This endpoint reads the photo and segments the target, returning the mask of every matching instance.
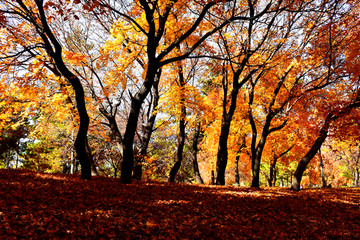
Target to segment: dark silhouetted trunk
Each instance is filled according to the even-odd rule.
[[[197,157],[198,149],[198,143],[200,138],[201,128],[201,124],[199,120],[196,124],[195,129],[192,148],[193,150],[193,166],[196,183],[201,184],[203,184],[204,183],[202,178],[201,177],[198,165]]]
[[[253,82],[250,90],[249,97],[249,115],[250,123],[252,130],[252,141],[251,145],[252,159],[252,173],[253,177],[251,187],[256,187],[257,189],[260,185],[260,167],[262,154],[265,146],[267,137],[273,132],[281,130],[286,124],[287,120],[283,121],[282,124],[276,127],[271,127],[271,123],[274,118],[278,113],[282,112],[287,102],[290,98],[282,103],[279,107],[275,108],[276,97],[279,93],[282,86],[292,68],[289,68],[284,72],[279,80],[274,92],[273,96],[269,104],[268,111],[265,122],[262,129],[261,137],[259,141],[256,146],[257,136],[257,129],[251,108],[253,101],[254,96],[255,86],[261,75]]]
[[[185,142],[185,120],[183,119],[182,118],[179,122],[179,133],[177,143],[176,161],[170,172],[169,178],[169,182],[174,182],[175,180],[176,175],[180,169],[183,157],[183,150]]]
[[[235,167],[235,184],[239,186],[240,185],[240,181],[239,166],[240,155],[242,151],[246,146],[245,135],[243,135],[242,138],[242,143],[239,148],[237,152],[237,156],[236,154],[234,169]]]
[[[89,119],[86,108],[84,90],[78,77],[71,72],[67,67],[64,62],[62,58],[62,47],[48,25],[46,17],[43,6],[43,1],[35,1],[39,11],[39,15],[42,26],[41,28],[35,25],[38,30],[38,32],[44,43],[44,47],[49,55],[55,63],[57,69],[70,83],[75,93],[76,106],[79,116],[80,121],[79,128],[74,144],[77,155],[81,165],[81,175],[82,179],[91,179],[91,167],[89,159],[86,148],[86,142],[87,134],[89,123]],[[26,10],[26,6],[24,9]]]
[[[339,110],[331,112],[328,114],[318,136],[310,150],[307,153],[300,161],[294,175],[294,177],[292,180],[291,189],[299,192],[302,177],[305,170],[308,164],[315,155],[320,149],[322,144],[325,140],[327,136],[330,126],[334,121],[340,117],[349,113],[352,109],[360,107],[360,95],[358,91],[355,95],[356,97],[353,102]]]
[[[131,104],[131,108],[128,120],[126,127],[123,144],[123,158],[121,172],[121,183],[128,184],[132,182],[132,174],[134,162],[133,147],[134,139],[137,126],[138,117],[140,112],[141,106],[144,99],[150,89],[143,87],[138,94],[134,97],[132,97]]]
[[[239,186],[240,184],[240,180],[239,169],[239,165],[240,155],[237,155],[235,159],[235,166],[234,164],[235,172],[235,184]]]
[[[223,117],[221,127],[221,134],[220,136],[218,149],[216,167],[216,182],[214,182],[218,185],[225,185],[225,174],[228,158],[228,152],[227,145],[229,133],[230,125],[230,121],[225,121],[227,120],[223,118],[229,118],[227,117]]]
[[[306,154],[300,161],[298,164],[297,168],[292,179],[291,189],[297,191],[301,190],[300,189],[301,180],[304,172],[305,171],[308,164],[319,150],[320,149],[328,134],[328,131],[330,127],[331,122],[332,122],[339,117],[332,114],[334,113],[330,113],[327,117],[323,126],[320,131],[319,135],[315,141],[311,148]]]
[[[276,182],[276,178],[277,174],[276,165],[278,159],[279,159],[286,154],[292,149],[294,145],[293,144],[290,148],[283,152],[278,156],[274,154],[273,159],[273,160],[270,165],[270,170],[268,184],[269,182],[269,187],[275,186]]]
[[[85,141],[87,154],[90,162],[91,168],[91,175],[94,176],[98,176],[99,174],[96,168],[96,164],[95,164],[93,156],[91,150],[88,140],[88,137],[86,137]]]
[[[183,70],[181,62],[180,61],[178,68],[179,68],[179,72],[178,77],[179,75],[180,96],[180,108],[181,114],[180,112],[179,127],[179,131],[177,141],[177,148],[176,159],[175,163],[170,172],[169,178],[169,182],[175,182],[175,178],[181,166],[181,165],[183,158],[183,151],[185,143],[185,121],[186,115],[185,94],[185,90],[186,82],[185,82]]]
[[[139,155],[135,157],[135,164],[133,172],[133,178],[137,180],[141,180],[143,172],[143,166],[145,159],[147,155],[147,151],[151,136],[154,130],[153,129],[155,123],[156,117],[156,112],[159,100],[159,94],[158,87],[161,74],[161,71],[158,71],[157,74],[156,79],[153,86],[152,100],[152,104],[149,105],[149,107],[147,115],[147,121],[143,126],[143,133],[141,137],[141,147]]]
[[[270,168],[269,179],[268,184],[269,182],[269,187],[275,186],[276,178],[276,165],[277,159],[274,159],[272,163],[271,161]]]
[[[327,187],[327,183],[325,177],[324,171],[324,167],[323,160],[321,152],[321,148],[320,147],[319,151],[320,165],[319,163],[320,167],[320,168],[322,183],[322,187],[325,188]]]
[[[234,72],[232,84],[232,89],[230,95],[230,99],[228,99],[228,77],[227,72],[223,67],[223,81],[222,85],[223,89],[223,98],[224,96],[222,107],[222,117],[220,135],[218,149],[216,167],[216,180],[215,184],[220,185],[225,185],[225,174],[228,158],[228,150],[227,145],[231,122],[236,108],[237,102],[237,97],[240,89],[250,78],[255,71],[251,71],[240,83],[239,80],[240,76],[247,62],[250,55],[247,55],[243,61],[241,66],[238,70]],[[230,101],[230,106],[228,107],[227,106]],[[227,112],[227,108],[229,109]]]

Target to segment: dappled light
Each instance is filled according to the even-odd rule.
[[[138,182],[126,185],[122,184],[115,178],[98,177],[91,181],[81,180],[79,175],[49,174],[19,170],[0,170],[0,233],[5,239],[18,238],[37,239],[41,238],[90,239],[112,238],[125,239],[184,239],[252,239],[256,238],[267,239],[331,239],[360,239],[360,206],[360,188],[338,189],[305,189],[298,192],[293,192],[286,188],[263,188],[259,189],[240,187],[158,183]]]

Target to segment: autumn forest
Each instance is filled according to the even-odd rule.
[[[233,0],[96,0],[92,1],[74,0],[0,0],[0,168],[16,168],[51,173],[80,174],[82,179],[114,177],[126,185],[136,181],[170,182],[263,187],[286,187],[295,190],[312,187],[360,187],[360,2],[356,0],[274,0],[270,1],[258,0],[237,1]]]

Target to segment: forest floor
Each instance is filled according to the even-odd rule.
[[[0,239],[199,239],[360,239],[360,188],[336,189],[306,189],[296,192],[281,188],[266,188],[256,189],[239,187],[202,186],[198,185],[138,182],[127,185],[120,184],[119,179],[98,177],[90,181],[79,180],[79,176],[72,176],[61,174],[46,174],[22,170],[0,170]]]

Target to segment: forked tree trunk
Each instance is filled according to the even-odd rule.
[[[143,133],[141,141],[141,145],[140,154],[136,156],[134,169],[133,174],[133,178],[137,180],[141,180],[143,172],[143,164],[144,164],[147,153],[148,146],[153,132],[153,128],[155,123],[156,117],[156,112],[159,100],[159,94],[158,87],[160,79],[161,74],[161,70],[157,72],[157,76],[153,86],[153,95],[152,106],[149,106],[149,110],[148,115],[149,115],[146,123],[143,127]]]
[[[276,178],[277,172],[276,168],[277,160],[279,159],[290,151],[294,146],[293,144],[292,146],[285,151],[281,153],[281,154],[277,156],[275,153],[273,156],[273,160],[270,165],[270,171],[269,176],[270,180],[269,183],[269,187],[275,186],[276,182]]]
[[[242,73],[243,68],[239,68],[238,70],[233,73],[233,80],[232,85],[233,89],[231,91],[230,95],[231,95],[229,100],[228,97],[228,87],[225,82],[228,82],[228,77],[227,73],[223,67],[223,78],[225,79],[223,83],[223,95],[222,114],[220,134],[218,149],[216,167],[216,174],[215,185],[225,185],[225,174],[228,158],[228,150],[227,146],[230,129],[231,122],[237,105],[237,97],[240,89],[248,80],[253,73],[251,72],[239,83],[240,74]],[[243,60],[242,64],[246,64],[248,59],[250,55]],[[230,102],[230,106],[228,108],[228,99]]]

